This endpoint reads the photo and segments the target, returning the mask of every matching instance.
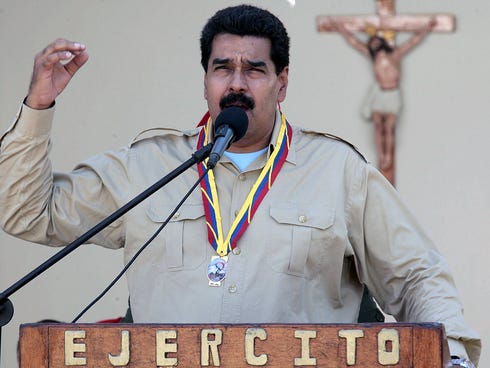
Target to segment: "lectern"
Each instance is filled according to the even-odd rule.
[[[258,325],[180,324],[23,324],[20,329],[20,368],[100,367],[115,367],[148,368],[153,367],[224,367],[235,368],[261,366],[278,368],[293,367],[320,367],[325,368],[354,367],[441,368],[446,367],[450,359],[443,325],[434,323],[413,324],[395,323],[379,323],[375,324],[264,324]]]

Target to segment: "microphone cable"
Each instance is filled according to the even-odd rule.
[[[206,167],[205,172],[199,178],[185,195],[175,208],[169,215],[152,236],[147,240],[113,280],[100,294],[79,313],[71,323],[75,323],[93,306],[114,286],[125,273],[134,262],[137,258],[148,245],[154,240],[180,208],[194,190],[200,183],[208,173],[210,169],[209,167]]]

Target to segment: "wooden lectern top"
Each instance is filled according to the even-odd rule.
[[[148,368],[153,367],[183,367],[187,368],[208,366],[237,368],[259,366],[283,368],[308,366],[329,368],[346,367],[358,367],[439,368],[446,367],[450,359],[444,329],[441,324],[428,323],[420,324],[381,323],[377,324],[316,324],[210,325],[128,324],[25,324],[20,326],[20,368],[100,367],[115,367]]]

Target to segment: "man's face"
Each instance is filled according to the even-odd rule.
[[[384,38],[383,38],[376,36],[377,37],[372,37],[368,42],[368,47],[373,54],[376,55],[379,51],[384,51],[388,53],[392,52],[393,50]]]
[[[288,67],[276,75],[275,66],[270,57],[270,40],[265,38],[227,34],[219,34],[214,38],[207,71],[204,78],[204,96],[207,101],[210,114],[214,121],[223,108],[230,106],[239,106],[246,111],[249,121],[247,133],[242,139],[232,145],[229,151],[242,152],[256,151],[268,145],[273,128],[277,103],[285,99],[288,80]]]

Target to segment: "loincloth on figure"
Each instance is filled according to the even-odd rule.
[[[394,89],[386,90],[381,89],[377,83],[373,83],[369,90],[365,100],[362,106],[361,115],[367,120],[371,120],[372,114],[373,112],[390,113],[397,115],[400,113],[402,106],[402,99],[401,92],[399,88]]]

